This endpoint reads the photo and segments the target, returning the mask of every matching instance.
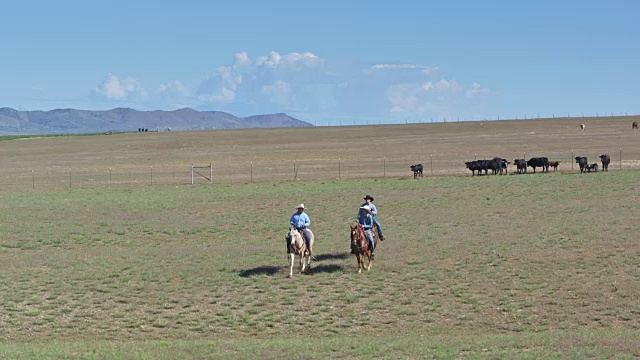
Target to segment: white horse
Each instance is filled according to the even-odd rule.
[[[289,277],[292,277],[293,273],[293,267],[295,254],[300,256],[300,272],[304,272],[306,266],[311,267],[311,255],[314,243],[314,236],[311,230],[307,229],[311,235],[310,244],[311,249],[307,249],[306,244],[301,233],[297,230],[295,228],[291,227],[286,237],[287,243],[290,244],[288,251],[289,255],[290,255],[289,259],[290,271]],[[307,261],[305,262],[305,256]]]
[[[586,125],[587,124],[580,124],[581,131],[585,131]]]

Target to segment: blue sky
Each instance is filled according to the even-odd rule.
[[[107,2],[22,0],[3,5],[0,20],[0,105],[23,110],[48,110],[58,108],[101,109],[129,107],[141,110],[189,108],[226,111],[239,115],[283,112],[318,125],[373,122],[396,123],[450,119],[467,120],[543,116],[640,113],[640,27],[637,23],[640,2],[634,1],[383,1],[205,1],[155,2],[111,1]]]

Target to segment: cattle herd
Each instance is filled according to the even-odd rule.
[[[477,175],[488,174],[490,169],[491,174],[508,174],[508,165],[512,163],[499,157],[495,157],[490,160],[477,160],[465,162],[466,168],[472,172],[472,176]],[[521,174],[527,173],[529,167],[533,169],[533,173],[536,173],[536,169],[540,168],[543,173],[548,171],[551,166],[556,172],[559,165],[560,161],[549,161],[547,157],[535,157],[528,160],[524,159],[514,159],[513,164],[516,169],[516,173]],[[579,167],[581,173],[598,171],[598,163],[593,163],[589,164],[587,157],[581,156],[574,158]],[[607,171],[611,160],[608,154],[599,155],[602,166],[602,171]],[[417,177],[414,167],[418,165],[412,165],[411,169],[414,171],[414,178]],[[420,177],[422,168],[420,164]]]

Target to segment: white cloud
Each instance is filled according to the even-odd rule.
[[[323,64],[324,60],[320,58],[312,53],[308,52],[302,53],[293,52],[284,56],[281,63],[282,65],[292,69],[298,69],[301,67],[305,67],[309,68]]]
[[[471,86],[465,93],[466,97],[471,98],[479,96],[483,96],[488,94],[489,90],[486,88],[481,87],[481,85],[475,82],[471,85]]]
[[[269,56],[260,56],[256,61],[256,65],[260,67],[265,67],[274,69],[277,68],[281,70],[289,70],[298,71],[306,68],[310,68],[324,64],[324,59],[321,58],[310,52],[299,53],[295,52],[290,53],[283,56],[275,51],[271,51]]]
[[[367,69],[364,70],[367,72],[379,71],[390,70],[419,70],[425,74],[429,74],[435,72],[439,68],[430,66],[414,64],[399,64],[387,63],[385,64],[376,64],[371,66]]]
[[[277,67],[280,62],[281,58],[280,54],[279,53],[275,51],[271,51],[269,56],[260,56],[256,61],[256,65],[259,66],[271,67],[272,68]]]
[[[271,102],[283,105],[289,105],[292,100],[292,89],[290,84],[281,80],[279,80],[270,85],[264,85],[261,90],[263,94],[267,96],[267,97]]]
[[[441,79],[433,85],[433,89],[435,90],[442,91],[460,91],[462,88],[459,83],[454,80]]]
[[[188,92],[185,86],[182,82],[178,80],[174,80],[164,84],[161,84],[156,90],[156,94],[175,94],[185,96],[189,93]]]
[[[108,99],[124,99],[135,94],[143,96],[147,95],[146,91],[140,85],[139,81],[133,78],[126,78],[121,80],[116,76],[112,74],[109,74],[102,84],[97,87],[93,90],[93,94],[104,97]]]
[[[235,54],[235,60],[234,65],[236,66],[251,65],[251,60],[245,51],[243,51]]]
[[[234,100],[236,95],[234,91],[227,88],[222,88],[220,94],[202,94],[198,96],[199,100],[207,102],[223,102],[221,103],[231,102]]]
[[[373,65],[360,62],[344,63],[332,62],[310,52],[294,52],[283,54],[273,51],[266,55],[251,58],[245,51],[236,52],[228,64],[219,64],[210,75],[202,80],[196,90],[190,92],[187,85],[178,80],[169,81],[151,88],[149,96],[140,82],[133,77],[121,78],[110,74],[92,93],[113,103],[128,104],[138,103],[138,107],[155,108],[172,108],[180,104],[200,108],[212,108],[235,113],[286,112],[326,117],[347,116],[389,118],[413,118],[425,116],[449,116],[485,104],[490,90],[475,82],[465,83],[444,76],[438,67],[416,64],[378,63]]]

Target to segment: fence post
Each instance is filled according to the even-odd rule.
[[[573,172],[574,168],[574,152],[572,149],[571,154],[572,152],[570,163],[571,161],[571,168]]]
[[[433,155],[430,155],[430,171],[432,177],[433,175]]]
[[[383,177],[386,177],[386,157],[383,157]]]
[[[339,166],[338,171],[339,169],[338,179],[342,178],[341,177],[341,160],[339,157]]]
[[[150,169],[150,183],[152,187],[153,185],[153,166],[151,166]]]
[[[292,180],[296,180],[297,176],[296,169],[296,162],[294,159],[293,165],[294,179]]]
[[[112,183],[112,169],[110,166],[109,171],[109,186],[111,189]]]
[[[477,153],[474,153],[474,160],[478,161],[477,160]]]
[[[32,170],[32,189],[35,189],[35,183],[34,170]]]
[[[194,182],[194,176],[193,172],[194,170],[194,165],[192,162],[191,169],[191,183],[193,186]]]
[[[622,167],[622,152],[620,147],[620,161],[619,168],[621,171]]]
[[[212,167],[212,163],[210,163],[210,176],[209,181],[210,179],[210,184],[212,184],[213,174]]]
[[[69,169],[69,187],[71,190],[71,169]]]
[[[251,162],[251,166],[250,175],[251,173],[250,177],[250,181],[253,182],[253,162]]]

